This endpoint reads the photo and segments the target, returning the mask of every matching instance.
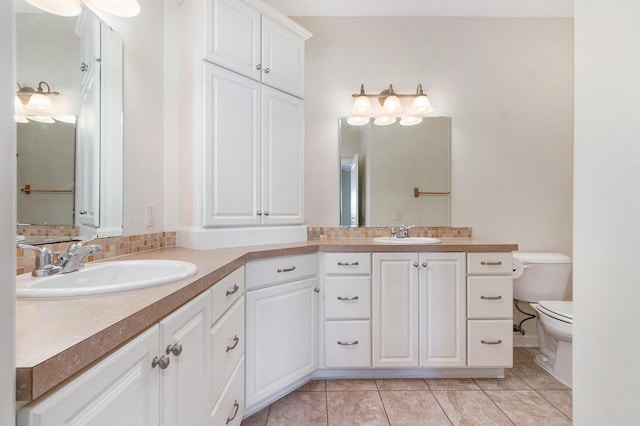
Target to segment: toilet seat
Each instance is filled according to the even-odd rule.
[[[566,323],[573,324],[573,301],[538,301],[538,307],[541,312],[553,318]]]

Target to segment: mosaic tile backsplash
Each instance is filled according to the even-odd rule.
[[[388,228],[384,227],[361,227],[357,228],[341,227],[308,227],[307,240],[330,239],[361,238],[372,238],[389,236],[390,232]],[[420,227],[416,226],[409,231],[411,237],[441,237],[445,238],[452,237],[464,237],[468,238],[472,237],[472,227]]]

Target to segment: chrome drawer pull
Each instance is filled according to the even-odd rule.
[[[227,424],[234,420],[238,413],[239,409],[239,405],[236,399],[234,402],[234,413],[232,417],[227,417],[226,421],[226,425]]]
[[[336,341],[338,345],[347,346],[351,346],[358,345],[359,343],[359,341],[357,340],[349,342]]]
[[[337,300],[344,301],[346,301],[359,300],[359,296],[347,297],[343,297],[339,296],[338,295]]]
[[[297,268],[294,266],[289,267],[281,268],[277,269],[277,273],[288,272],[293,271]]]
[[[498,266],[502,265],[502,262],[500,261],[481,261],[481,265],[486,266]]]
[[[234,344],[231,346],[227,346],[226,351],[227,352],[228,352],[235,349],[236,348],[238,344],[240,339],[239,338],[237,335],[234,335],[233,341],[234,339]]]
[[[170,358],[165,355],[160,356],[162,357],[154,357],[151,364],[152,368],[154,368],[157,366],[161,369],[165,369],[169,366],[170,362]]]
[[[182,352],[183,349],[181,344],[177,343],[173,345],[169,344],[166,348],[166,352],[165,350],[166,355],[168,355],[172,354],[175,356],[179,356]]]
[[[498,339],[499,340],[491,341],[481,340],[482,345],[483,344],[492,345],[502,344],[502,340]]]
[[[481,296],[480,298],[483,300],[498,300],[502,299],[502,296],[498,295],[500,296]]]
[[[353,262],[337,262],[337,265],[340,266],[359,266],[359,262],[357,261]]]
[[[229,296],[234,294],[239,290],[239,286],[236,284],[235,283],[232,289],[233,290],[227,290],[226,292],[226,296]]]

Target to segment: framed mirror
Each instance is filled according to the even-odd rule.
[[[357,126],[348,124],[346,118],[339,118],[340,186],[341,226],[385,226],[407,224],[422,226],[450,226],[450,163],[451,121],[450,117],[427,117],[422,123],[412,126],[403,126],[398,123],[386,126],[378,126],[371,123]]]
[[[122,121],[123,44],[120,37],[86,8],[79,17],[64,17],[46,13],[20,0],[16,0],[16,66],[17,92],[16,109],[18,157],[17,162],[17,211],[19,224],[48,225],[72,225],[78,228],[78,234],[104,237],[122,235],[122,154],[123,150]],[[30,100],[42,91],[52,106],[39,117],[30,105]]]

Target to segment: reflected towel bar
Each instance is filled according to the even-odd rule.
[[[19,189],[27,195],[31,194],[32,193],[73,193],[73,190],[40,190],[32,189],[30,185],[26,184],[23,188]]]
[[[414,190],[414,197],[416,198],[420,196],[421,195],[448,195],[451,193],[449,192],[423,192],[419,191],[419,188],[415,187]]]

